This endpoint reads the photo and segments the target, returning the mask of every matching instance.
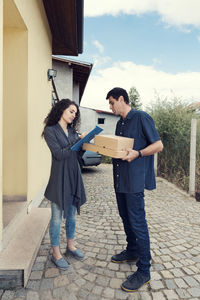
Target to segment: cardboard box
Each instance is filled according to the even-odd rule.
[[[101,147],[111,149],[117,151],[123,151],[127,149],[128,148],[133,148],[134,140],[135,139],[130,138],[113,135],[96,135],[94,139],[94,144]]]
[[[88,150],[93,152],[97,152],[104,155],[109,156],[113,158],[123,158],[127,153],[126,148],[133,148],[134,140],[134,139],[123,137],[112,135],[99,135],[94,137],[94,144],[88,143],[84,143],[82,149],[84,150]]]
[[[84,150],[88,150],[94,152],[114,158],[123,158],[127,153],[127,151],[117,151],[110,149],[104,148],[91,143],[84,143],[82,149]]]

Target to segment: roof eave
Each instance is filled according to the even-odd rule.
[[[57,55],[63,55],[76,56],[83,52],[83,18],[84,0],[61,0],[57,1],[53,0],[43,0],[43,2],[49,24],[52,35],[52,54]]]

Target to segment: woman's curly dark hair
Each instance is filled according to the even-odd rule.
[[[63,99],[61,100],[53,106],[46,118],[45,117],[44,124],[45,124],[44,129],[48,126],[52,126],[57,124],[61,117],[65,109],[66,109],[71,105],[72,105],[76,106],[77,110],[76,116],[75,117],[72,123],[67,126],[69,126],[75,129],[73,130],[78,130],[78,128],[80,124],[80,111],[78,105],[73,101],[69,99]],[[44,131],[43,129],[42,136],[44,136]]]

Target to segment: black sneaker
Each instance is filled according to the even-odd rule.
[[[138,258],[139,257],[134,257],[129,254],[128,254],[127,250],[125,250],[120,253],[115,255],[114,254],[111,258],[111,261],[115,263],[131,262],[137,262]]]
[[[138,272],[136,272],[129,276],[128,277],[126,281],[122,283],[121,287],[122,289],[123,290],[127,292],[133,292],[137,290],[145,284],[147,284],[150,280],[150,275],[146,275],[141,273],[137,271]]]

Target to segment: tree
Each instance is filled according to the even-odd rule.
[[[141,109],[142,105],[140,98],[140,96],[136,88],[135,87],[131,87],[129,93],[129,98],[131,107],[135,109],[136,110],[137,110]]]

